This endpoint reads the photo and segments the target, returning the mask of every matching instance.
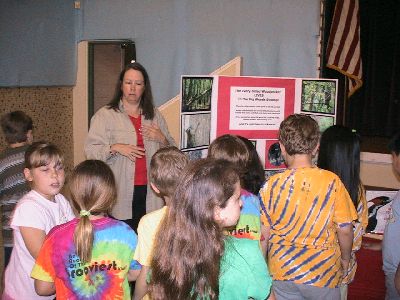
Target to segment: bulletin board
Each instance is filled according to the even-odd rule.
[[[244,136],[253,142],[266,171],[272,172],[286,168],[280,153],[278,141],[278,133],[280,124],[289,114],[298,113],[309,115],[318,122],[321,132],[330,126],[336,123],[337,81],[336,79],[259,77],[239,76],[182,76],[181,91],[181,131],[180,138],[182,150],[189,153],[190,158],[197,158],[204,157],[208,146],[215,138],[224,134],[232,134]]]

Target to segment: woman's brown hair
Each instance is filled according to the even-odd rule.
[[[157,234],[151,267],[151,276],[149,291],[153,300],[166,299],[196,299],[206,297],[212,299],[218,299],[219,264],[224,250],[224,237],[222,229],[215,219],[215,208],[220,207],[226,207],[228,199],[234,194],[235,184],[240,180],[236,170],[232,164],[226,161],[207,158],[192,162],[183,176],[175,192],[167,214],[160,225],[161,230]]]
[[[89,219],[89,214],[93,215],[108,214],[116,201],[117,195],[116,186],[114,176],[107,164],[99,160],[86,160],[75,167],[71,176],[69,183],[70,194],[71,200],[71,204],[75,212],[80,218],[74,233],[74,242],[77,254],[83,263],[90,262],[92,249],[94,236],[93,227]]]
[[[139,71],[143,75],[144,81],[144,86],[145,88],[139,105],[146,120],[152,120],[154,117],[154,108],[152,91],[150,81],[150,79],[146,70],[141,64],[135,62],[133,63],[127,64],[120,74],[113,99],[107,105],[109,109],[113,109],[117,111],[119,110],[119,104],[122,97],[122,92],[121,87],[124,79],[125,73],[129,70],[134,70]]]

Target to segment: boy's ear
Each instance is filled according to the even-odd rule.
[[[153,182],[150,182],[150,185],[152,189],[153,189],[156,194],[160,194],[160,190],[155,186]]]
[[[284,145],[280,142],[279,141],[279,145],[281,150],[282,157],[285,153],[286,155],[286,150]]]
[[[34,180],[33,179],[31,172],[28,168],[24,168],[23,172],[24,172],[25,179],[30,182]]]
[[[319,141],[318,143],[312,152],[312,156],[315,156],[319,150],[320,145]]]

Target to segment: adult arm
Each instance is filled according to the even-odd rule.
[[[29,227],[19,226],[19,229],[23,239],[26,247],[33,258],[36,259],[42,246],[46,236],[46,232],[40,229]]]
[[[147,291],[147,287],[146,278],[149,267],[145,266],[142,266],[142,268],[140,271],[140,273],[136,280],[135,287],[134,295],[133,300],[140,300],[146,295]]]
[[[37,279],[35,279],[34,282],[34,286],[37,294],[41,296],[49,296],[54,295],[56,291],[54,282],[48,282]]]
[[[337,227],[337,232],[339,244],[341,252],[341,263],[343,272],[346,272],[348,269],[349,263],[351,256],[352,247],[353,241],[353,230],[351,222],[350,224],[342,224]]]
[[[111,134],[107,128],[107,126],[111,120],[107,120],[107,116],[102,109],[92,117],[92,118],[88,135],[86,139],[84,148],[87,159],[98,159],[104,161],[112,159],[114,155],[118,153],[128,158],[133,161],[137,158],[144,156],[144,148],[138,147],[135,145],[123,143],[116,143],[112,144],[108,135]]]
[[[133,161],[137,158],[141,158],[145,154],[145,150],[143,147],[139,147],[134,145],[117,143],[110,146],[110,150],[112,155],[114,155],[118,153],[128,158]]]
[[[98,159],[104,161],[112,157],[111,147],[110,142],[107,136],[107,131],[106,126],[108,121],[104,119],[105,115],[101,108],[92,118],[90,124],[90,128],[87,137],[85,141],[84,151],[87,159]]]

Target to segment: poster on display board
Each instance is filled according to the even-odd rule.
[[[180,117],[181,139],[180,143],[182,151],[186,153],[189,159],[192,160],[203,158],[207,155],[207,149],[210,143],[211,123],[211,111],[212,95],[214,76],[182,76],[181,85],[181,113]]]
[[[278,134],[280,123],[289,115],[295,113],[307,114],[312,117],[318,122],[321,132],[330,126],[336,124],[337,80],[333,79],[291,78],[235,76],[182,76],[181,95],[181,147],[183,151],[188,152],[201,150],[202,156],[206,155],[206,149],[211,141],[224,134],[233,134],[245,137],[252,141],[256,148],[265,169],[274,172],[285,168],[280,152],[278,140]]]

